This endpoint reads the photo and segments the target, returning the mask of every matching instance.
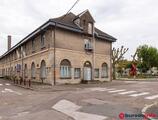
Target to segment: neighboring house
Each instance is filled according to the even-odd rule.
[[[35,81],[39,82],[43,81],[45,83],[55,84],[70,83],[78,83],[82,80],[94,80],[109,81],[112,79],[111,76],[112,67],[111,66],[111,56],[112,42],[115,42],[117,40],[115,38],[103,32],[95,27],[95,21],[88,10],[87,10],[78,15],[74,15],[73,13],[69,13],[58,18],[52,19],[49,20],[26,37],[13,47],[11,49],[11,36],[8,37],[8,50],[5,54],[0,57],[0,77],[9,76],[13,76],[22,77],[27,79],[31,79],[31,81]]]

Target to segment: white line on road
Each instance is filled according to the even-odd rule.
[[[111,88],[107,89],[108,88],[95,87],[97,88],[87,88],[91,91],[104,91],[115,90],[115,88]]]
[[[5,85],[10,86],[10,84],[9,83],[5,83]]]
[[[76,111],[79,110],[81,107],[82,109],[82,107],[75,104],[67,100],[62,100],[60,101],[53,106],[52,107],[52,108],[65,114],[75,119],[76,120],[105,120],[107,117],[99,115],[92,114],[80,112]]]
[[[130,96],[134,97],[141,96],[149,94],[149,92],[143,92],[141,93],[129,95]]]
[[[158,95],[152,95],[154,96],[145,97],[145,99],[152,100],[158,98]]]
[[[117,93],[122,95],[134,93],[137,91],[129,91],[125,92]]]
[[[107,91],[110,93],[122,92],[126,90],[127,89],[120,89],[122,90],[117,90]]]
[[[8,89],[6,87],[4,91],[14,93],[18,95],[22,95],[22,93],[11,90],[13,89]]]
[[[87,88],[91,91],[106,91],[107,89],[106,88],[96,87],[94,88]]]
[[[0,84],[0,86],[3,86],[3,84]]]

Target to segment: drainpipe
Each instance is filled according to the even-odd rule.
[[[24,61],[23,63],[24,59],[23,61],[24,58],[23,53],[24,48],[23,50],[23,46],[21,46],[21,55],[22,59],[21,57],[22,61],[21,69],[22,71],[22,78],[24,81],[24,66],[23,68]]]
[[[92,32],[93,36],[92,38],[93,40],[93,62],[92,75],[92,80],[96,79],[95,78],[94,74],[95,76],[95,43],[94,30],[94,23],[93,25],[93,34]]]
[[[54,85],[56,85],[56,25],[57,23],[55,21],[54,34],[54,66],[53,64],[54,70],[53,69],[54,74]]]

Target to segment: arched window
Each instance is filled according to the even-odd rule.
[[[108,67],[107,63],[103,63],[102,66],[102,72],[101,76],[102,74],[102,78],[107,78],[108,76]]]
[[[64,59],[64,60],[61,61],[60,66],[60,74],[61,78],[71,78],[71,64],[69,60]]]
[[[24,77],[27,77],[28,75],[27,63],[26,65],[25,63],[24,70]]]
[[[44,60],[42,60],[40,68],[40,77],[43,79],[47,78],[46,77],[46,64]]]
[[[33,62],[31,66],[31,77],[34,78],[36,77],[36,72],[35,63]]]

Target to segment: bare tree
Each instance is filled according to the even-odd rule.
[[[114,48],[112,50],[112,61],[113,75],[113,79],[116,79],[116,68],[115,67],[118,62],[122,59],[124,55],[129,49],[130,48],[124,48],[124,46],[121,46],[121,48],[116,48],[118,49]]]
[[[135,49],[137,50],[135,51],[134,55],[131,55],[132,59],[132,62],[138,62],[139,60],[137,56],[139,51],[139,49]]]

